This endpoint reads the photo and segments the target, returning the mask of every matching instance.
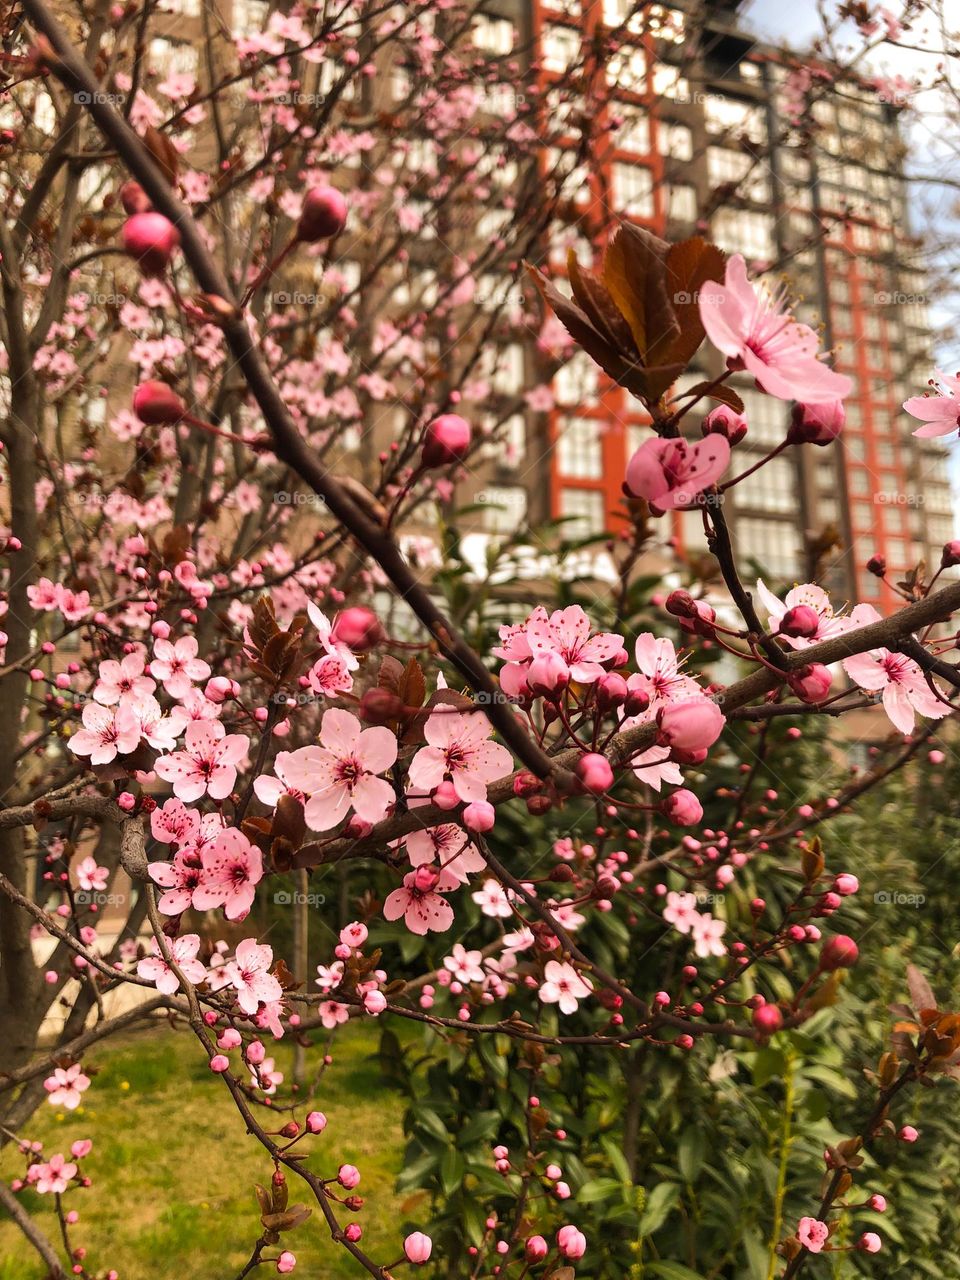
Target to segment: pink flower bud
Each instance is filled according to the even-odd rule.
[[[782,1027],[783,1019],[780,1009],[776,1005],[766,1004],[754,1010],[752,1020],[754,1026],[762,1035],[772,1035]]]
[[[133,397],[133,408],[136,415],[145,425],[170,425],[180,422],[186,413],[186,407],[182,399],[166,384],[156,380],[147,380],[136,388]]]
[[[946,568],[952,567],[960,564],[960,539],[945,543],[942,552],[941,567]]]
[[[897,1135],[900,1140],[906,1143],[915,1143],[919,1137],[919,1132],[914,1126],[906,1125],[901,1127]]]
[[[306,194],[297,228],[296,237],[299,241],[310,243],[334,237],[342,231],[346,223],[348,208],[346,200],[340,191],[330,186],[317,186],[309,190]]]
[[[549,1247],[544,1237],[539,1235],[535,1235],[527,1239],[525,1246],[525,1255],[528,1261],[533,1262],[539,1261],[546,1257]]]
[[[229,1060],[224,1054],[217,1054],[211,1058],[209,1064],[210,1070],[216,1073],[222,1073],[227,1071],[230,1065]]]
[[[296,1266],[296,1257],[290,1250],[285,1250],[278,1256],[276,1269],[279,1274],[287,1274],[293,1271]]]
[[[815,704],[821,702],[828,696],[832,683],[832,676],[828,668],[818,663],[813,663],[788,676],[788,684],[796,696],[806,703]]]
[[[218,1047],[225,1050],[230,1050],[239,1047],[242,1042],[242,1038],[239,1032],[235,1028],[229,1027],[223,1030],[217,1041]]]
[[[373,1016],[377,1016],[385,1010],[388,1002],[384,994],[378,990],[373,990],[365,993],[363,1000],[364,1007],[367,1013]]]
[[[468,453],[471,441],[472,431],[470,424],[458,414],[443,414],[429,423],[424,434],[421,456],[422,465],[427,468],[443,467],[462,460]]]
[[[266,1051],[262,1042],[258,1040],[253,1040],[248,1046],[246,1050],[246,1059],[250,1064],[257,1065],[261,1064],[264,1060],[266,1055]]]
[[[137,801],[135,795],[127,791],[123,791],[117,798],[117,803],[120,808],[126,812],[132,812],[136,807]]]
[[[859,950],[855,941],[847,935],[836,935],[828,940],[821,951],[820,960],[820,969],[827,971],[853,967],[858,960]]]
[[[359,1224],[355,1222],[351,1222],[346,1226],[344,1234],[346,1239],[353,1243],[359,1242],[362,1236],[362,1229]]]
[[[836,876],[833,887],[836,892],[842,896],[849,896],[858,892],[859,888],[859,880],[855,875],[848,873],[841,873]]]
[[[496,812],[494,806],[487,801],[474,801],[466,806],[462,814],[464,823],[469,830],[477,832],[485,832],[491,830],[495,824],[496,818]]]
[[[624,677],[614,672],[607,672],[595,684],[597,705],[604,711],[613,709],[623,704],[628,696],[629,689]]]
[[[799,404],[794,407],[792,421],[788,433],[788,440],[792,443],[810,443],[821,446],[829,445],[842,431],[845,423],[845,409],[842,401],[808,405]]]
[[[212,703],[221,704],[232,692],[232,680],[222,676],[216,676],[207,681],[204,691],[205,698]]]
[[[340,1166],[338,1173],[338,1181],[346,1190],[351,1190],[359,1184],[360,1180],[360,1174],[356,1167],[348,1164],[344,1164]]]
[[[701,426],[703,436],[714,433],[723,435],[732,446],[737,444],[746,436],[748,429],[747,420],[745,416],[736,412],[732,407],[722,404],[709,412],[704,419]]]
[[[328,1123],[325,1114],[319,1111],[312,1111],[307,1115],[305,1123],[307,1130],[313,1134],[319,1134],[324,1130]]]
[[[180,242],[180,235],[173,223],[161,214],[154,212],[145,212],[132,215],[124,225],[122,233],[124,249],[136,262],[145,276],[154,276],[161,274],[166,268]]]
[[[884,1196],[880,1194],[875,1194],[870,1197],[868,1202],[871,1209],[877,1212],[882,1213],[886,1211],[887,1207],[887,1202]]]
[[[545,1176],[552,1180],[559,1180],[562,1176],[562,1171],[561,1167],[551,1162],[545,1169]]]
[[[129,179],[120,186],[119,193],[121,202],[126,213],[132,215],[149,212],[152,207],[150,200],[143,188],[138,182]]]
[[[440,808],[449,810],[457,807],[460,801],[452,782],[444,779],[436,788],[432,794],[432,799]]]
[[[356,653],[364,653],[378,645],[384,640],[385,635],[382,625],[372,610],[364,606],[355,606],[346,609],[337,614],[331,629],[331,639],[346,646]]]
[[[882,1247],[882,1242],[881,1238],[878,1234],[871,1232],[865,1232],[861,1236],[858,1242],[858,1248],[869,1253],[876,1253],[880,1251]]]
[[[556,1238],[558,1247],[562,1255],[569,1259],[575,1260],[584,1256],[587,1244],[585,1236],[573,1225],[565,1225],[558,1230]]]
[[[682,788],[673,792],[661,802],[660,811],[671,821],[678,825],[685,826],[695,825],[701,821],[703,816],[703,809],[697,797],[689,790]]]
[[[576,775],[585,789],[595,794],[601,794],[609,789],[613,785],[614,777],[613,771],[607,759],[599,753],[586,753],[578,759],[575,769]]]
[[[549,650],[539,654],[530,664],[526,673],[527,685],[533,695],[550,697],[560,693],[568,685],[570,677],[569,667],[562,657],[554,651]]]
[[[658,716],[659,740],[665,745],[683,750],[702,750],[710,747],[720,735],[726,719],[717,704],[707,697],[691,698],[666,705]]]
[[[417,1231],[407,1236],[404,1242],[404,1252],[408,1261],[415,1264],[423,1264],[429,1260],[432,1250],[432,1239],[424,1233]]]
[[[819,614],[810,606],[800,605],[787,610],[781,619],[779,629],[780,633],[790,637],[811,638],[815,636],[818,630],[820,622]]]

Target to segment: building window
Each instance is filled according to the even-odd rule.
[[[650,218],[654,215],[653,185],[652,170],[643,166],[632,166],[617,163],[613,165],[612,178],[613,199],[616,211],[624,216]]]
[[[603,496],[599,491],[585,489],[564,488],[560,489],[560,516],[567,520],[562,529],[562,536],[567,539],[583,538],[602,533],[605,526],[605,518]]]
[[[737,195],[764,202],[770,199],[769,184],[759,164],[747,153],[723,147],[711,146],[707,148],[707,168],[709,184],[714,188],[732,185]]]
[[[506,55],[512,51],[514,44],[514,26],[509,20],[477,15],[474,21],[473,34],[474,47],[494,55]]]
[[[557,371],[554,380],[554,388],[556,399],[562,404],[582,404],[596,394],[598,383],[598,365],[584,352],[578,352]]]
[[[643,91],[646,73],[646,61],[643,49],[635,46],[623,47],[610,57],[607,63],[606,74],[608,84],[629,92],[639,93]]]
[[[799,533],[792,523],[755,518],[744,517],[737,519],[735,539],[741,555],[754,559],[762,569],[775,576],[788,578],[795,576],[799,568]]]
[[[712,222],[713,238],[720,247],[730,252],[741,252],[748,258],[769,261],[774,257],[773,220],[771,215],[750,210],[720,209],[714,215]]]
[[[644,155],[650,152],[650,133],[648,115],[619,102],[616,107],[618,113],[624,117],[624,122],[614,136],[617,149]]]
[[[581,43],[579,31],[573,28],[550,24],[544,28],[541,40],[542,45],[543,65],[548,72],[563,72],[576,62],[579,56]]]
[[[696,189],[693,185],[682,184],[668,184],[668,215],[671,220],[681,222],[695,222],[697,215]]]
[[[738,509],[747,508],[778,512],[789,512],[795,508],[798,483],[796,471],[790,460],[780,457],[771,460],[758,470],[736,485],[733,491]]]
[[[785,402],[751,388],[736,386],[735,389],[743,402],[748,425],[747,442],[763,445],[777,445],[784,439],[787,431],[789,410]]]
[[[693,153],[692,131],[686,126],[669,122],[661,122],[658,128],[658,137],[659,151],[666,159],[684,162],[692,161]]]
[[[562,425],[558,434],[557,447],[558,468],[561,474],[568,477],[582,479],[601,479],[603,474],[602,454],[599,431],[600,424],[595,420],[587,418],[571,417]]]
[[[525,489],[519,486],[487,486],[477,494],[478,502],[483,504],[483,526],[487,532],[505,535],[514,534],[525,520],[527,511],[527,495]]]
[[[766,134],[762,110],[759,106],[726,96],[709,93],[706,97],[706,122],[708,131],[717,134],[729,132],[750,134],[752,138],[763,141]]]

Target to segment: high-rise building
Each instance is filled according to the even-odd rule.
[[[875,84],[815,69],[805,105],[795,57],[754,39],[737,25],[737,3],[636,4],[631,1],[503,0],[482,23],[512,23],[536,50],[546,91],[578,60],[583,43],[616,34],[620,49],[608,60],[610,138],[578,175],[585,228],[590,208],[634,222],[672,241],[703,233],[729,252],[738,252],[775,284],[783,276],[802,319],[820,328],[837,368],[854,379],[844,434],[834,446],[790,448],[731,491],[727,512],[741,559],[775,579],[805,578],[816,571],[841,598],[893,605],[893,591],[865,568],[870,556],[883,556],[896,580],[921,559],[936,567],[942,545],[955,531],[946,451],[938,441],[917,442],[901,401],[923,390],[934,367],[917,243],[911,235],[898,103]],[[647,419],[640,404],[620,387],[611,386],[586,356],[579,356],[557,376],[550,428],[555,444],[549,465],[552,515],[575,517],[577,530],[586,534],[616,522],[625,465]],[[738,450],[742,469],[784,439],[791,408],[738,377],[735,384],[745,403],[750,435]],[[703,536],[698,512],[677,516],[680,544],[694,551]],[[720,372],[719,358],[704,348],[685,386]],[[581,261],[597,255],[603,246],[580,237]],[[564,251],[550,265],[562,275]]]

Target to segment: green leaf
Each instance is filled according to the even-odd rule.
[[[664,1182],[657,1185],[647,1196],[646,1204],[638,1225],[638,1235],[645,1236],[652,1234],[662,1226],[679,1201],[680,1187],[674,1183]]]
[[[704,1280],[703,1276],[680,1263],[667,1260],[646,1263],[645,1270],[648,1274],[661,1277],[665,1280]]]
[[[689,1127],[683,1133],[679,1144],[678,1157],[680,1170],[687,1183],[695,1183],[703,1164],[704,1155],[701,1132],[693,1127]]]

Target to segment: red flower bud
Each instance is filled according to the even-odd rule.
[[[304,199],[301,215],[297,227],[296,238],[300,241],[308,243],[331,238],[340,233],[345,225],[348,211],[347,203],[342,193],[330,186],[319,186],[309,190]]]
[[[818,613],[811,606],[799,605],[787,610],[780,622],[779,630],[781,634],[791,637],[810,638],[816,635],[820,621]]]
[[[172,425],[182,420],[186,412],[186,406],[180,397],[167,384],[154,380],[149,380],[140,384],[135,390],[133,398],[133,408],[136,415],[146,425]]]
[[[824,665],[815,663],[806,666],[788,677],[788,684],[797,697],[805,702],[813,704],[821,702],[828,696],[832,682],[832,677],[830,672]]]
[[[846,935],[836,935],[828,940],[821,951],[820,960],[820,969],[827,971],[831,971],[843,968],[852,968],[856,963],[859,956],[859,948],[853,939]]]
[[[766,1004],[754,1010],[752,1020],[754,1027],[764,1035],[772,1035],[782,1027],[783,1019],[780,1009],[776,1005]]]
[[[845,423],[845,409],[842,401],[837,400],[829,403],[806,405],[799,404],[794,407],[792,420],[787,439],[792,443],[810,443],[821,446],[829,445],[842,431]]]
[[[363,653],[375,647],[385,639],[385,633],[381,624],[371,609],[363,606],[355,606],[342,611],[336,616],[331,631],[331,639],[343,644],[355,652]]]
[[[143,274],[149,276],[159,275],[165,270],[180,242],[180,235],[174,224],[161,214],[153,212],[143,212],[132,215],[124,225],[122,233],[124,248],[129,255],[136,260]]]
[[[585,789],[595,794],[602,794],[612,786],[614,779],[613,771],[607,759],[599,753],[586,753],[577,762],[575,771],[578,778]]]
[[[960,564],[960,540],[952,540],[944,545],[942,553],[941,564],[941,568],[948,568]]]
[[[140,184],[132,179],[123,183],[119,190],[120,199],[126,214],[132,215],[151,211],[152,206],[149,198]]]
[[[721,434],[728,440],[731,446],[738,444],[746,436],[748,429],[747,420],[745,416],[736,412],[731,406],[721,405],[707,413],[701,425],[702,435],[715,434]]]
[[[463,459],[469,450],[472,432],[470,424],[458,414],[445,414],[436,418],[427,426],[424,436],[421,458],[422,465],[427,468],[443,467]]]

